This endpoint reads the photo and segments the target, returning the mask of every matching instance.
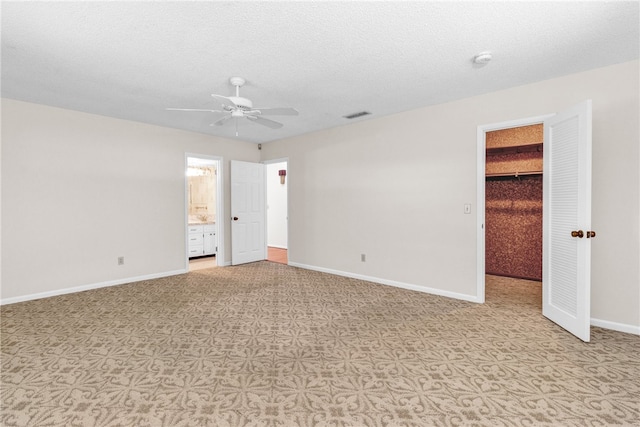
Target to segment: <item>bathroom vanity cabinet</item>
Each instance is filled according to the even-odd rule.
[[[217,251],[217,247],[216,224],[190,224],[188,227],[188,242],[189,258],[202,256],[215,255]]]

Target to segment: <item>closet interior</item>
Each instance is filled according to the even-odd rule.
[[[485,269],[487,274],[542,281],[542,214],[543,124],[532,125],[495,131],[486,133],[485,242]]]

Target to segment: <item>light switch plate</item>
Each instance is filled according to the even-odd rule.
[[[470,203],[466,203],[465,205],[464,203],[464,214],[470,214],[471,212],[471,205]]]

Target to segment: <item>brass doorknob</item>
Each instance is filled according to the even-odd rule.
[[[577,230],[579,231],[572,231],[571,234],[572,237],[576,237],[580,238],[584,237],[584,232],[581,230]]]
[[[595,231],[587,231],[586,233],[586,237],[589,238],[594,238],[596,235]]]

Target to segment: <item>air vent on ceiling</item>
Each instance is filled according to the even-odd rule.
[[[360,112],[359,112],[351,114],[344,116],[343,117],[347,119],[352,119],[360,117],[371,114],[371,113],[366,111],[362,111]]]

